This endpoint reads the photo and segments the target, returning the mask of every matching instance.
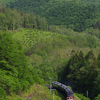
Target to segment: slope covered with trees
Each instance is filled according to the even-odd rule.
[[[34,81],[36,78],[33,76],[35,75],[34,70],[31,70],[28,66],[28,64],[23,50],[22,47],[19,42],[14,41],[11,36],[12,35],[8,35],[8,33],[3,33],[1,34],[0,32],[0,78],[1,76],[0,81],[0,87],[1,87],[5,90],[7,94],[9,94],[13,92],[17,93],[23,90],[27,89],[28,86],[32,85]]]
[[[84,35],[84,37],[80,35],[82,33],[77,33],[70,31],[69,32],[77,36],[75,40],[75,36],[71,35],[69,36],[56,33],[40,31],[39,30],[19,29],[21,30],[14,34],[13,33],[13,38],[19,40],[22,44],[25,51],[25,53],[27,57],[29,65],[31,65],[31,67],[35,68],[37,73],[38,73],[39,77],[48,82],[49,82],[49,77],[53,77],[53,80],[57,80],[62,81],[65,83],[65,79],[68,80],[70,79],[74,81],[75,83],[75,87],[74,89],[80,93],[82,93],[86,94],[87,89],[88,90],[90,94],[93,90],[93,97],[91,97],[91,95],[88,96],[91,98],[94,98],[99,92],[99,86],[97,91],[96,88],[96,87],[99,82],[97,82],[97,79],[99,79],[99,72],[97,62],[98,62],[99,65],[99,61],[97,61],[98,57],[99,52],[99,48],[97,48],[94,49],[90,51],[89,46],[86,46],[89,42],[91,45],[94,40],[90,42],[88,41],[83,41],[87,38],[85,38],[85,33],[83,33]],[[77,51],[77,52],[69,52],[73,49]],[[78,51],[79,49],[83,50],[78,52]],[[89,37],[90,35],[87,36],[92,39],[93,38]],[[76,44],[73,43],[76,41]],[[78,43],[79,43],[81,44],[79,46]],[[90,87],[94,87],[93,89]],[[78,95],[81,96],[82,98],[82,95]],[[49,43],[48,41],[49,39]],[[83,42],[81,43],[79,42]],[[85,42],[85,46],[84,44]],[[83,44],[83,48],[82,46]],[[99,45],[97,46],[99,47]],[[95,52],[95,56],[94,54]],[[66,77],[67,75],[67,79]],[[66,74],[63,74],[64,73]],[[98,92],[95,92],[96,91]]]
[[[6,94],[10,94],[14,92],[14,93],[19,94],[35,83],[41,84],[42,83],[48,83],[50,82],[49,78],[53,76],[53,80],[61,81],[65,83],[66,80],[73,80],[75,84],[75,91],[80,90],[77,92],[82,93],[84,93],[84,95],[86,90],[90,91],[89,92],[93,90],[93,95],[91,96],[89,95],[90,98],[93,98],[98,95],[97,99],[99,96],[99,89],[100,91],[99,82],[99,72],[99,67],[100,65],[99,60],[100,56],[99,52],[100,44],[100,33],[99,29],[88,28],[88,29],[80,33],[74,31],[70,29],[67,29],[63,27],[59,27],[54,25],[48,25],[46,20],[44,17],[40,17],[39,15],[36,16],[32,13],[27,13],[19,12],[15,9],[11,10],[11,9],[0,6],[0,30],[1,28],[0,35],[0,78],[1,76],[0,85],[1,89],[0,90],[4,89],[6,93]],[[95,27],[99,26],[99,22],[94,25],[96,25]],[[2,94],[4,94],[4,98],[6,98],[5,93]],[[83,95],[78,95],[80,96],[84,98]],[[91,19],[91,21],[95,21],[93,20]],[[98,86],[98,88],[95,87]],[[93,89],[90,88],[93,87]],[[92,49],[94,50],[89,50]]]
[[[35,28],[43,30],[47,30],[48,28],[48,26],[45,18],[44,17],[36,16],[32,14],[28,13],[24,14],[23,12],[18,12],[15,8],[13,11],[10,9],[9,8],[5,9],[5,7],[1,5],[0,6],[0,28],[2,31],[5,30],[12,30],[14,33],[14,29],[15,30],[21,27],[28,28]]]
[[[12,9],[16,7],[19,11],[28,12],[30,12],[37,15],[40,15],[46,18],[49,25],[61,25],[59,26],[63,25],[64,27],[74,29],[72,30],[77,31],[79,32],[83,31],[87,28],[92,27],[94,27],[96,23],[99,19],[100,11],[99,12],[100,6],[100,1],[96,0],[89,1],[87,0],[57,0],[27,0],[28,1],[24,0],[17,0],[16,2],[12,2],[8,5],[6,6],[11,8],[12,8]]]
[[[85,56],[84,53],[82,51],[76,52],[73,50],[72,49],[71,56],[71,57],[68,62],[66,66],[65,67],[65,72],[64,76],[67,76],[67,79],[71,79],[74,83],[75,87],[74,87],[77,92],[84,93],[85,96],[87,89],[89,93],[89,97],[93,100],[94,97],[97,96],[98,93],[99,95],[100,91],[98,90],[100,90],[98,82],[99,82],[100,71],[99,66],[100,68],[99,62],[100,64],[100,52],[96,58],[94,55],[93,50],[90,50]]]

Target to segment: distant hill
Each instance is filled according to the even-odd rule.
[[[12,8],[12,9],[16,7],[17,9],[26,13],[26,12],[30,13],[28,12],[35,14],[35,15],[39,15],[45,17],[47,20],[49,25],[61,25],[59,26],[63,25],[64,27],[74,29],[72,30],[80,32],[83,31],[87,28],[91,27],[95,27],[94,26],[99,19],[100,11],[99,12],[100,8],[100,0],[99,1],[97,0],[93,1],[95,0],[90,1],[86,0],[75,0],[77,1],[73,0],[18,0],[14,2],[11,2],[5,6]]]

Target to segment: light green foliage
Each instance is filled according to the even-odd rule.
[[[6,25],[6,19],[7,19],[5,15],[6,14],[0,13],[0,29],[3,30]]]
[[[7,98],[4,90],[0,87],[0,100],[7,100]]]
[[[55,27],[58,32],[58,33],[53,32],[39,31],[41,30],[31,29],[24,29],[20,28],[18,33],[13,34],[13,37],[15,40],[19,40],[22,44],[29,63],[29,66],[34,67],[36,70],[40,78],[43,78],[44,80],[48,80],[49,83],[49,77],[53,77],[54,79],[55,80],[60,79],[62,78],[57,76],[58,73],[61,77],[62,76],[63,68],[65,66],[65,62],[67,62],[66,58],[67,58],[67,60],[70,55],[70,51],[71,51],[69,47],[75,46],[78,47],[89,47],[93,48],[97,46],[95,45],[98,45],[95,38],[88,34],[88,36],[84,33],[80,34],[81,33],[74,32],[71,30],[64,30],[64,29],[61,31],[65,33],[63,34],[58,34],[60,28]],[[91,38],[91,40],[94,39],[93,43],[92,44],[88,37],[92,37]],[[81,70],[83,70],[82,68]]]
[[[90,99],[85,97],[84,95],[83,97],[83,94],[74,93],[82,100],[90,100]]]
[[[20,17],[20,15],[15,8],[12,12],[9,8],[6,8],[1,5],[1,9],[0,7],[1,11],[0,16],[0,29],[3,30],[13,30],[14,32],[14,29],[18,29],[22,24],[22,20],[23,22],[22,17],[21,15]]]
[[[82,100],[76,95],[78,94],[74,93],[74,98],[77,100]]]
[[[1,3],[0,8],[0,29],[3,30],[12,30],[13,32],[21,27],[28,28],[34,28],[42,30],[48,30],[48,27],[46,19],[44,17],[42,18],[43,17],[33,15],[33,12],[32,14],[28,13],[24,14],[22,11],[20,12],[17,11],[15,7],[13,10],[12,10],[8,8],[5,8]]]
[[[95,100],[100,100],[100,95],[99,93],[97,97],[95,97]]]
[[[32,100],[53,100],[53,92],[52,90],[51,95],[49,89],[47,87],[37,84],[35,84],[31,86],[27,89],[27,92],[25,91],[20,94],[22,96],[15,95],[14,93],[11,97],[9,94],[8,98],[7,96],[8,100],[27,100],[27,97],[30,97],[31,99]],[[54,96],[55,100],[60,100],[61,99],[59,95],[54,94]]]
[[[17,93],[23,90],[25,90],[31,85],[35,82],[39,82],[38,80],[38,76],[35,71],[30,69],[28,66],[28,65],[24,52],[20,43],[19,42],[12,39],[11,35],[10,35],[7,33],[3,33],[1,34],[0,35],[0,78],[1,76],[0,81],[0,86],[5,90],[7,94],[9,94],[13,92]]]

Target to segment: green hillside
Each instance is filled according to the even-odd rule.
[[[78,96],[74,96],[83,100],[86,100],[86,90],[89,94],[87,100],[93,100],[94,98],[98,99],[100,91],[100,84],[99,86],[100,80],[100,29],[99,31],[100,21],[97,19],[100,17],[93,15],[95,14],[99,15],[98,11],[97,9],[97,14],[94,10],[95,6],[89,4],[89,1],[86,5],[86,2],[78,1],[75,2],[75,6],[76,5],[80,4],[74,9],[74,2],[65,0],[61,2],[63,10],[63,7],[66,1],[70,8],[70,6],[70,4],[73,4],[72,11],[75,10],[80,11],[75,14],[77,21],[75,22],[82,21],[82,24],[86,20],[87,23],[84,26],[75,28],[75,25],[69,25],[78,30],[85,29],[87,30],[80,32],[73,31],[71,28],[66,28],[65,25],[51,25],[47,22],[45,17],[37,15],[34,15],[34,13],[23,13],[23,11],[17,11],[16,8],[12,10],[10,8],[6,8],[0,4],[0,61],[0,91],[4,95],[0,95],[0,99],[5,98],[5,100],[9,99],[10,100],[20,100],[25,98],[25,96],[32,96],[32,100],[41,99],[39,98],[45,99],[52,100],[48,89],[44,89],[44,84],[50,84],[50,76],[54,79],[51,81],[58,81],[71,86],[74,92]],[[54,8],[57,10],[54,12],[60,12],[55,8],[61,8],[60,1],[49,1],[45,0],[44,3],[54,4]],[[78,17],[79,12],[84,15],[84,18],[81,20],[79,20],[81,16]],[[42,4],[43,2],[35,1],[34,3],[38,2]],[[71,16],[70,9],[69,10],[69,14],[71,18]],[[90,27],[90,26],[95,23],[95,26]],[[96,24],[94,20],[98,20],[97,23]],[[43,93],[48,90],[47,94]],[[37,89],[42,91],[36,91],[37,86]],[[88,28],[84,27],[90,25]],[[54,94],[59,95],[57,92]],[[93,29],[97,27],[99,29]],[[80,10],[77,8],[80,7]],[[91,18],[89,19],[89,15]],[[81,24],[77,24],[79,26]],[[70,24],[71,20],[69,23]]]
[[[68,75],[66,74],[69,68],[67,67],[70,65],[66,65],[69,61],[70,63],[70,58],[73,59],[71,56],[73,56],[72,55],[71,51],[74,50],[76,51],[78,57],[78,55],[80,50],[82,50],[85,55],[88,55],[88,52],[91,50],[87,44],[89,43],[91,44],[88,39],[88,41],[83,41],[87,39],[85,36],[86,33],[82,33],[82,34],[71,31],[72,30],[67,31],[68,33],[70,32],[75,35],[76,35],[77,38],[75,40],[75,36],[74,36],[70,34],[70,36],[68,35],[63,35],[61,34],[44,31],[42,31],[34,29],[35,30],[29,29],[20,29],[19,31],[13,34],[13,39],[15,40],[19,40],[23,46],[25,53],[27,57],[28,63],[30,67],[35,68],[36,72],[38,73],[39,77],[48,83],[50,82],[49,77],[53,77],[53,80],[64,81],[66,80],[66,77],[63,77],[64,74],[64,76]],[[93,49],[93,51],[96,57],[98,57],[99,49],[98,47],[97,47]],[[73,73],[77,81],[77,77],[82,77],[77,75],[80,75],[78,74]],[[85,67],[87,68],[91,65],[91,62],[95,60],[91,60],[89,63],[87,62],[86,63],[90,64]],[[85,69],[83,66],[80,70],[84,73]],[[68,78],[70,77],[71,78],[73,77],[71,73],[69,73]],[[86,83],[81,82],[84,83],[79,86],[82,86]],[[91,71],[91,75],[94,75],[95,71],[93,74]],[[79,95],[81,99],[82,96],[83,95]],[[74,84],[78,85],[80,84],[77,83]],[[76,59],[75,62],[77,61],[76,65],[78,62]],[[93,42],[95,40],[90,40]],[[91,35],[88,35],[88,37],[91,36]],[[73,43],[76,41],[76,44]],[[84,76],[82,79],[84,80]],[[98,40],[97,38],[94,39]],[[80,44],[80,45],[78,44],[79,42]],[[65,71],[63,70],[64,68],[65,70]],[[83,70],[81,69],[84,68]],[[87,82],[88,84],[88,79]],[[87,99],[82,99],[85,100]],[[80,42],[81,40],[81,44]],[[86,42],[86,44],[84,43]],[[78,65],[80,65],[79,63]],[[74,64],[73,66],[75,66]],[[76,66],[75,68],[77,68]],[[92,81],[94,81],[93,79]],[[91,37],[89,39],[91,38],[92,39]],[[85,44],[85,47],[84,45]],[[80,64],[80,61],[79,62]],[[88,72],[87,73],[88,75]],[[87,76],[86,77],[87,79]],[[96,76],[95,77],[96,79]],[[78,81],[79,83],[79,80]],[[78,86],[77,87],[78,89]]]
[[[40,77],[43,78],[45,79],[43,80],[48,80],[49,82],[49,76],[54,77],[55,80],[57,80],[57,74],[62,67],[60,66],[64,66],[63,64],[70,56],[71,51],[74,49],[78,50],[79,49],[85,51],[86,54],[89,50],[89,48],[97,48],[95,47],[99,46],[98,39],[93,37],[90,35],[83,33],[82,34],[74,32],[69,30],[68,33],[71,35],[64,35],[56,33],[49,32],[36,30],[37,29],[31,30],[33,29],[20,29],[20,31],[19,32],[14,34],[13,37],[16,41],[16,39],[20,41],[22,44],[25,51],[25,53],[29,60],[28,61],[31,66],[33,66],[39,71],[39,67],[41,71],[40,72],[38,72]],[[45,75],[45,77],[43,72],[42,74],[43,66],[44,68],[45,66],[45,71],[48,70],[50,71],[46,73],[49,75]],[[49,67],[46,68],[46,66],[47,66]],[[87,50],[85,49],[88,48]]]
[[[28,1],[24,0],[18,0],[15,2],[11,3],[8,5],[6,6],[11,8],[12,8],[12,9],[16,7],[19,11],[28,12],[33,13],[33,14],[42,16],[46,18],[49,25],[56,25],[60,26],[63,25],[64,27],[74,29],[72,30],[77,31],[79,32],[83,31],[87,28],[92,27],[96,26],[95,25],[99,19],[100,12],[99,8],[100,10],[100,1],[98,0],[91,0],[93,1],[85,0],[55,0],[26,0]],[[97,27],[95,27],[95,28],[99,28]]]
[[[56,33],[54,33],[53,37],[51,32],[42,31],[34,29],[35,30],[29,29],[22,29],[22,28],[18,31],[12,34],[14,40],[19,41],[18,44],[21,43],[25,51],[24,51],[27,57],[28,64],[30,72],[32,71],[33,74],[29,73],[33,76],[32,77],[30,76],[27,76],[29,81],[32,83],[30,84],[34,83],[35,82],[40,83],[42,82],[49,83],[49,77],[53,77],[53,80],[57,80],[58,75],[60,77],[59,80],[61,80],[61,71],[64,71],[62,70],[61,70],[67,62],[66,60],[69,59],[70,55],[70,51],[73,49],[75,49],[74,45],[72,43],[72,47],[70,46],[70,48],[66,46],[60,44],[61,41],[67,43],[69,40],[65,39],[63,39],[67,37],[67,35],[63,35]],[[4,77],[5,81],[9,81],[9,84],[7,84],[8,85],[10,86],[9,90],[10,90],[9,92],[15,91],[17,92],[20,91],[20,89],[17,91],[16,90],[18,87],[14,80],[11,81],[11,83],[10,82],[10,78],[12,78],[17,77],[17,71],[16,67],[15,68],[16,74],[14,71],[13,77],[11,77],[12,73],[13,73],[13,69],[14,67],[12,67],[12,72],[11,70],[10,75],[7,73],[9,73],[8,68],[12,65],[7,66],[9,65],[5,63],[7,62],[1,61],[2,65],[5,66],[4,63],[6,65],[5,69],[2,69],[6,71],[5,72],[3,75],[5,75]],[[29,90],[30,92],[29,92],[26,94],[19,94],[22,96],[15,95],[11,93],[13,95],[8,97],[9,100],[21,98],[24,99],[27,95],[31,94],[31,92],[34,93],[34,92],[33,92]],[[19,65],[17,64],[21,64],[22,61],[21,60],[20,62],[21,58],[18,58],[19,59],[15,61],[17,62],[13,62],[14,66],[15,66],[16,66],[15,63],[16,63],[18,67]],[[35,96],[33,96],[33,100],[35,100],[39,98],[38,96],[37,98],[38,92],[35,92],[35,93]],[[28,88],[27,85],[21,84],[23,85],[23,89]],[[42,96],[39,97],[43,98],[44,93],[38,93]],[[7,75],[9,75],[9,80],[5,79],[7,78]],[[4,52],[6,50],[8,50],[6,45]],[[34,43],[33,44],[30,48],[30,43]],[[77,46],[76,50],[79,50],[79,47]],[[3,85],[7,86],[6,85],[6,82],[5,84],[3,82]],[[10,48],[9,49],[13,46],[12,45],[8,47]],[[15,60],[18,57],[16,53],[16,57]],[[16,88],[11,88],[14,86],[16,86]],[[48,51],[48,48],[52,50]],[[5,89],[7,88],[7,87],[2,87]],[[86,48],[82,49],[85,51]],[[10,62],[10,59],[13,60],[10,58],[8,58]],[[77,33],[75,34],[79,35],[79,33]],[[50,42],[46,42],[49,40],[50,40]],[[6,43],[2,41],[2,42],[0,43]],[[23,72],[21,71],[19,75]],[[30,80],[29,80],[29,77],[32,79]],[[4,81],[2,80],[1,80],[1,83]],[[8,45],[10,41],[9,41],[7,45]],[[20,81],[21,81],[20,79],[19,83],[20,85]],[[18,45],[13,44],[16,46]],[[12,83],[15,85],[10,84]],[[43,36],[43,37],[41,36],[42,34]],[[2,48],[3,44],[1,46]],[[20,46],[19,49],[21,49]],[[24,61],[22,64],[24,63],[25,65]],[[41,92],[43,90],[42,88]],[[70,42],[68,43],[71,44]],[[25,74],[28,75],[30,74]],[[19,86],[22,87],[21,85]],[[73,33],[75,33],[74,31]],[[9,55],[8,57],[10,57]],[[23,67],[25,67],[24,65]],[[23,69],[19,69],[21,70]],[[2,72],[2,70],[0,71]],[[8,72],[6,72],[7,70]],[[38,77],[37,75],[38,73]],[[2,78],[2,74],[1,76]],[[33,83],[32,80],[33,79]],[[2,84],[0,84],[1,86]],[[47,98],[49,98],[48,96]],[[60,39],[61,37],[61,40]],[[66,40],[68,41],[65,41]],[[55,47],[52,47],[53,46]],[[45,47],[47,48],[44,48]],[[89,51],[89,48],[88,49]],[[13,54],[12,55],[13,57]],[[2,55],[1,56],[2,58]],[[28,72],[28,69],[27,70]]]

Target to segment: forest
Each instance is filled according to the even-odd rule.
[[[15,2],[11,2],[8,4],[6,4],[6,6],[11,8],[12,9],[16,8],[19,11],[23,11],[24,13],[28,12],[32,13],[36,15],[41,15],[39,16],[45,17],[49,25],[56,25],[61,27],[64,26],[62,27],[73,29],[74,31],[81,32],[90,27],[97,28],[99,28],[99,25],[94,25],[99,22],[98,21],[100,18],[99,19],[100,13],[100,1],[98,0],[26,0],[28,1],[24,0],[18,0]]]
[[[49,6],[43,6],[48,8],[52,3],[55,6],[49,9],[49,8],[39,15],[37,10],[38,9],[34,8],[38,13],[29,11],[24,12],[24,6],[22,10],[20,7],[21,3],[17,3],[19,8],[15,7],[15,5],[19,0],[12,2],[8,1],[11,3],[7,3],[5,6],[1,4],[0,7],[0,78],[0,100],[11,100],[9,96],[14,94],[18,95],[25,91],[34,84],[41,84],[39,85],[49,84],[50,80],[48,79],[53,76],[53,81],[59,81],[67,85],[70,85],[78,97],[82,100],[99,100],[100,94],[100,88],[99,84],[100,78],[100,29],[99,13],[99,9],[96,13],[97,8],[93,7],[93,5],[89,5],[89,1],[88,3],[87,0],[82,1],[82,0],[74,2],[68,1],[66,0],[61,2],[52,0],[51,1],[47,0],[43,2],[39,0],[32,0],[37,4],[36,7],[40,4],[43,5],[43,3],[49,4]],[[55,16],[58,16],[59,14],[56,15],[56,12],[62,12],[64,4],[69,6],[64,6],[68,16],[64,15],[61,17],[62,21],[61,22],[59,18],[57,22],[54,17],[50,17],[52,11],[53,12],[56,8],[55,12]],[[65,22],[63,16],[66,16],[67,21],[70,15],[71,20],[65,24],[67,25],[61,23]],[[66,10],[72,3],[73,7],[69,9],[69,12]],[[86,93],[87,89],[89,94],[88,93],[89,98],[86,99]],[[93,4],[99,4],[99,0]],[[14,99],[17,100],[25,100],[20,97],[22,99]],[[29,2],[26,1],[26,5],[32,1]],[[50,21],[49,18],[51,19],[55,21]],[[78,27],[75,27],[77,22]],[[77,4],[84,4],[82,6]],[[80,6],[80,11],[77,11],[79,8]],[[23,2],[24,0],[20,1],[24,4]],[[63,5],[59,5],[60,2]],[[92,0],[91,3],[95,1]],[[84,20],[79,20],[81,18]],[[56,22],[60,24],[55,24]],[[85,14],[82,13],[85,11]],[[75,13],[75,16],[72,14]],[[9,8],[11,5],[11,9]],[[42,10],[46,8],[40,9]],[[95,17],[94,12],[96,15]]]
[[[68,76],[65,78],[70,79],[74,82],[75,87],[74,87],[77,92],[82,92],[86,93],[86,90],[88,90],[90,96],[92,97],[89,97],[93,99],[94,97],[95,95],[96,97],[97,92],[100,93],[99,89],[99,85],[98,82],[99,84],[100,68],[99,70],[100,62],[100,52],[97,57],[97,59],[94,55],[93,50],[90,50],[85,56],[82,51],[74,52],[76,51],[72,50],[71,55],[71,57],[66,65],[66,73],[65,71],[64,75]]]

